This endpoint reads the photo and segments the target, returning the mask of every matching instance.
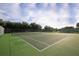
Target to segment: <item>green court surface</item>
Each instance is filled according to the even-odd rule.
[[[75,56],[79,56],[79,34],[74,34],[70,33],[72,34],[64,33],[51,33],[45,32],[47,33],[43,32],[27,32],[23,33],[15,33],[5,34],[1,36],[0,37],[0,55],[3,56],[10,56],[8,55],[13,56],[64,56],[62,55],[66,56],[70,56],[74,55]]]

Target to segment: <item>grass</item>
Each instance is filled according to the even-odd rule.
[[[35,33],[31,32],[26,32],[28,33],[17,33],[13,35],[11,34],[5,34],[1,36],[0,37],[0,55],[2,56],[6,56],[10,55],[15,56],[53,56],[51,55],[55,56],[54,55],[58,56],[62,55],[61,56],[65,55],[66,56],[73,56],[71,55],[75,56],[79,56],[79,34],[74,34],[60,33],[44,33],[36,32],[38,33],[33,32]],[[22,41],[26,39],[23,39],[28,37],[25,37],[26,36],[28,36],[36,40],[36,39],[42,41],[44,40],[46,43],[50,43],[47,41],[45,41],[45,39],[49,39],[50,40],[52,38],[59,38],[62,34],[63,38],[64,36],[68,36],[68,38],[64,38],[64,40],[59,43],[52,46],[45,50],[41,52],[40,52],[34,48],[26,42]],[[59,36],[54,36],[57,35]],[[24,38],[22,37],[24,36]]]

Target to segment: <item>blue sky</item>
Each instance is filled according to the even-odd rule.
[[[60,28],[66,26],[74,26],[75,28],[75,25],[78,21],[79,23],[79,4],[77,3],[0,3],[0,18],[1,18],[5,20],[16,22],[20,22],[25,21],[29,23],[34,22],[38,24],[39,24],[44,27],[46,25],[56,28]]]

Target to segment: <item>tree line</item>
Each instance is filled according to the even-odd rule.
[[[29,24],[26,22],[21,22],[23,23],[17,22],[3,21],[1,18],[0,20],[0,26],[2,26],[6,29],[5,30],[6,33],[19,32],[59,32],[72,33],[76,33],[74,32],[79,33],[79,23],[76,24],[76,28],[72,27],[74,26],[68,27],[66,27],[59,29],[48,26],[46,25],[43,29],[41,25],[34,23]]]

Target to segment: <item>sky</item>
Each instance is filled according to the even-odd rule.
[[[26,22],[30,23],[34,22],[41,25],[43,27],[46,25],[56,28],[61,28],[67,26],[74,26],[74,28],[77,22],[78,24],[79,20],[79,4],[77,3],[0,3],[0,19],[3,19],[7,21],[18,22]]]

